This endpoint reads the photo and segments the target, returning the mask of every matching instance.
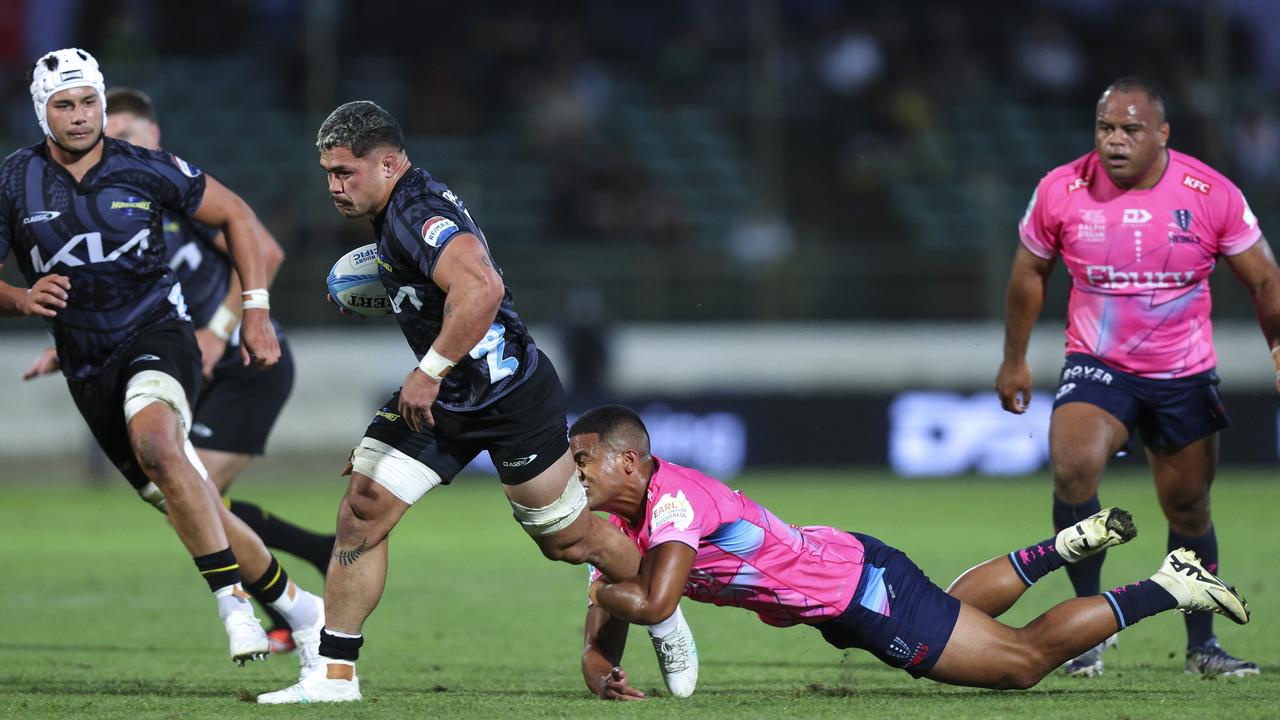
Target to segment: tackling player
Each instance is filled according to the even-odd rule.
[[[1028,688],[1080,651],[1152,614],[1170,610],[1216,610],[1243,624],[1250,618],[1244,599],[1202,567],[1193,553],[1180,548],[1170,553],[1155,576],[1093,597],[1072,599],[1057,605],[1021,629],[994,621],[1044,574],[1134,538],[1136,531],[1127,512],[1109,507],[1043,541],[982,563],[960,576],[946,592],[930,582],[906,555],[871,536],[821,526],[803,527],[787,524],[757,503],[715,479],[650,455],[649,435],[638,414],[617,405],[592,409],[570,428],[570,444],[592,510],[602,510],[644,553],[641,573],[622,582],[609,582],[593,573],[581,668],[589,690],[603,699],[638,700],[645,694],[630,686],[621,662],[629,622],[646,624],[667,616],[683,595],[701,602],[748,609],[772,626],[812,625],[836,648],[864,648],[890,666],[944,683],[1000,689]]]
[[[401,388],[377,411],[352,457],[350,486],[340,506],[334,556],[326,580],[326,624],[320,650],[328,672],[311,675],[292,687],[258,696],[261,703],[340,702],[362,699],[354,666],[363,642],[362,625],[378,602],[386,582],[388,534],[411,505],[436,486],[449,483],[481,450],[489,452],[517,520],[548,558],[573,563],[589,562],[613,578],[634,576],[640,562],[635,546],[602,519],[585,510],[586,500],[575,473],[566,438],[565,395],[551,361],[537,348],[517,312],[483,235],[460,198],[406,156],[400,123],[375,103],[358,100],[336,108],[319,128],[317,144],[333,204],[343,217],[370,217],[378,246],[379,273],[405,337],[420,363],[408,373]]]
[[[36,115],[46,139],[10,155],[0,167],[0,259],[13,249],[29,290],[0,282],[0,314],[44,317],[50,325],[63,372],[76,405],[102,449],[143,498],[165,512],[213,594],[229,637],[231,658],[240,663],[266,654],[268,641],[246,598],[245,590],[282,613],[299,632],[315,634],[301,653],[304,671],[315,663],[323,609],[318,599],[297,587],[252,532],[222,505],[186,435],[191,423],[191,404],[200,384],[200,357],[181,287],[166,262],[163,243],[158,241],[164,210],[191,216],[199,222],[222,229],[243,288],[242,362],[268,368],[279,362],[280,349],[268,315],[269,302],[253,214],[239,197],[175,155],[144,149],[105,137],[104,79],[95,59],[82,49],[52,51],[35,62],[30,88]]]
[[[1025,413],[1033,381],[1025,357],[1030,333],[1041,309],[1049,275],[1060,255],[1071,277],[1065,362],[1051,418],[1050,453],[1054,481],[1053,520],[1056,528],[1064,528],[1100,509],[1097,489],[1107,459],[1125,448],[1136,429],[1142,436],[1161,506],[1169,523],[1167,548],[1187,547],[1197,553],[1211,572],[1218,569],[1218,547],[1210,512],[1210,489],[1216,470],[1220,430],[1230,425],[1218,392],[1211,321],[1210,272],[1221,257],[1252,295],[1263,334],[1280,371],[1280,270],[1240,189],[1204,163],[1167,147],[1170,130],[1160,92],[1142,79],[1126,77],[1112,83],[1097,102],[1094,151],[1047,174],[1037,187],[1019,227],[1020,238],[1007,293],[1004,358],[995,385],[1005,411]],[[1209,676],[1258,674],[1258,665],[1226,654],[1214,637],[1211,613],[1188,615],[1185,672]],[[1078,596],[1097,594],[1104,553],[1067,570]],[[1068,664],[1068,673],[1089,677],[1103,672],[1101,644]]]

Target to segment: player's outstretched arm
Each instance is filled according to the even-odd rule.
[[[1038,257],[1020,244],[1015,256],[1006,295],[1004,358],[997,375],[995,388],[1004,410],[1017,414],[1024,413],[1029,405],[1032,385],[1031,373],[1026,361],[1026,353],[1032,329],[1042,309],[1048,280],[1055,261]]]
[[[461,233],[453,238],[442,252],[431,277],[432,281],[446,293],[441,330],[423,361],[424,365],[434,362],[445,364],[437,376],[431,376],[421,367],[411,370],[400,390],[399,410],[413,430],[417,431],[427,425],[435,425],[430,408],[438,395],[440,378],[486,336],[497,314],[505,293],[505,285],[490,260],[486,245],[472,233]]]
[[[583,676],[589,691],[601,699],[612,700],[644,700],[645,696],[643,692],[630,686],[626,672],[620,665],[630,624],[611,616],[597,605],[590,605],[588,609],[585,623],[584,648],[581,665]]]
[[[260,237],[257,228],[259,224],[249,206],[238,196],[212,177],[207,177],[204,195],[199,208],[192,216],[196,221],[220,228],[225,235],[230,255],[244,290],[241,295],[245,299],[241,330],[242,348],[246,364],[251,360],[263,367],[270,367],[280,359],[280,348],[268,314],[269,306],[266,288],[268,279]]]
[[[1226,256],[1226,261],[1236,276],[1249,292],[1254,302],[1258,321],[1272,354],[1272,359],[1277,369],[1276,386],[1280,392],[1280,268],[1264,236],[1245,252]]]
[[[602,579],[594,586],[593,601],[612,616],[634,624],[654,625],[670,617],[679,603],[696,555],[695,549],[681,542],[669,541],[649,549],[642,558],[640,572],[636,577],[617,583],[608,583]]]

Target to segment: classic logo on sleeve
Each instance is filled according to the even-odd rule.
[[[173,162],[183,174],[191,178],[196,178],[201,174],[201,170],[191,165],[176,155],[174,154],[170,154],[171,159]]]
[[[459,231],[458,226],[452,221],[443,217],[437,216],[429,219],[422,225],[421,234],[424,242],[433,247],[438,247],[450,237]]]
[[[664,494],[652,508],[650,529],[651,533],[655,532],[661,527],[667,524],[672,524],[677,530],[684,531],[689,527],[694,518],[694,510],[681,489],[674,497],[670,494]]]

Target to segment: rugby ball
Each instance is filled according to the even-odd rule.
[[[345,253],[335,262],[327,278],[328,293],[342,308],[361,315],[373,317],[383,317],[391,312],[390,300],[378,274],[377,253],[377,243],[372,243]]]

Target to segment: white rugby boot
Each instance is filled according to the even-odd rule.
[[[237,609],[230,612],[223,618],[223,623],[228,635],[230,656],[233,661],[242,667],[247,661],[264,659],[270,652],[270,644],[266,634],[251,608],[246,602],[245,609]]]
[[[650,630],[650,637],[654,647],[663,679],[669,692],[676,697],[683,698],[691,696],[696,687],[699,666],[697,650],[693,635],[678,605],[672,617],[676,622],[675,627],[661,637],[655,635],[652,626]]]
[[[304,677],[297,683],[282,690],[257,695],[257,702],[261,704],[293,704],[358,702],[362,700],[358,678],[353,674],[352,680],[329,679],[324,671],[312,673]]]
[[[1203,567],[1197,555],[1193,551],[1179,547],[1168,554],[1161,567],[1151,579],[1171,594],[1178,603],[1178,610],[1185,613],[1209,611],[1224,615],[1238,624],[1246,624],[1250,618],[1250,612],[1244,597],[1233,587],[1226,584]]]
[[[318,670],[324,671],[326,665],[319,654],[320,635],[325,623],[324,606],[322,597],[311,595],[318,609],[317,618],[314,623],[302,628],[294,628],[292,632],[292,638],[296,648],[299,660],[299,680],[303,679]],[[299,592],[305,592],[299,588]]]
[[[1138,535],[1130,513],[1120,508],[1108,507],[1059,532],[1055,538],[1055,549],[1062,558],[1069,563],[1073,563],[1096,554],[1110,547],[1128,542]]]

